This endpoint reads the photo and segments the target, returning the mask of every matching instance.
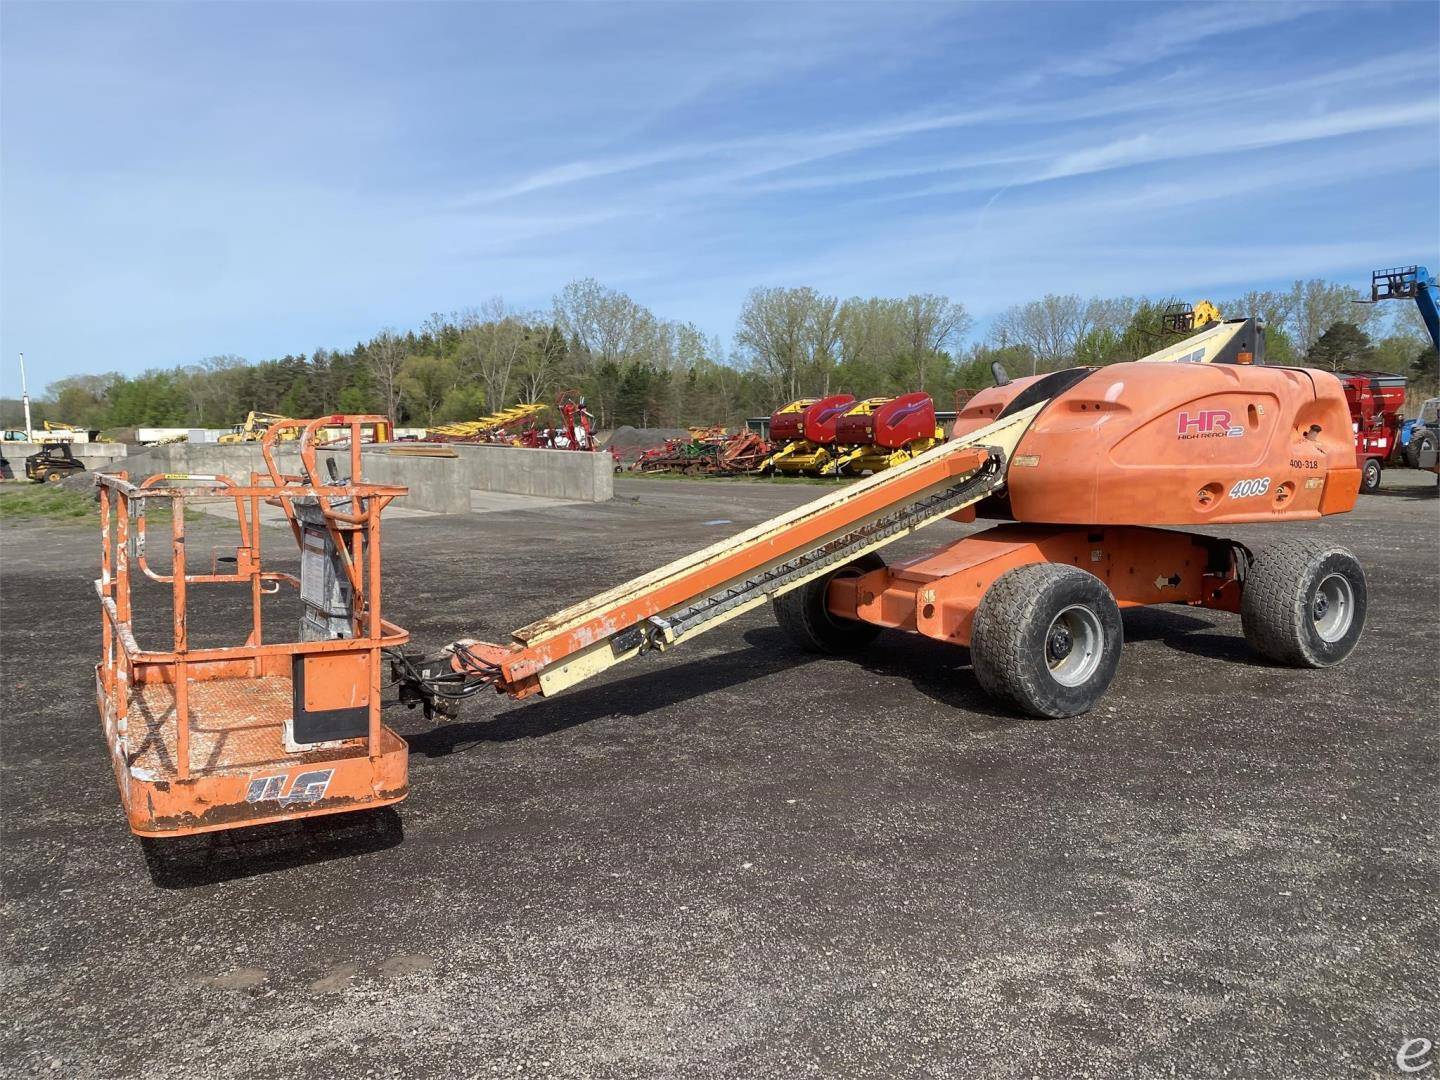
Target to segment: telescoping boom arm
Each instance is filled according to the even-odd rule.
[[[1089,369],[1073,369],[1042,377],[1026,388],[993,422],[963,438],[943,443],[900,465],[843,488],[515,631],[510,645],[461,639],[427,661],[414,654],[394,654],[393,665],[403,702],[450,715],[459,701],[489,688],[517,698],[553,694],[648,650],[662,650],[713,628],[777,596],[939,520],[957,514],[1002,488],[1015,447],[1049,400],[1072,384]],[[1144,358],[1156,362],[1250,362],[1258,329],[1253,319],[1221,324]]]
[[[1359,303],[1376,303],[1387,300],[1414,300],[1434,347],[1440,351],[1440,307],[1437,303],[1440,293],[1435,276],[1424,266],[1413,265],[1377,270],[1372,273],[1372,288],[1370,300],[1355,301]]]
[[[447,647],[439,658],[420,663],[405,657],[395,663],[402,699],[447,713],[455,701],[489,687],[515,697],[555,693],[647,650],[662,650],[723,623],[784,592],[983,499],[1002,485],[1006,460],[1040,407],[1037,403],[998,420],[965,441],[943,444],[903,465],[841,489],[516,631],[509,646],[463,639]]]

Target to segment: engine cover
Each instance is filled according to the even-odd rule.
[[[1018,521],[1065,524],[1196,525],[1306,518],[1348,511],[1355,503],[1360,481],[1346,401],[1340,381],[1331,374],[1314,370],[1225,364],[1122,363],[1096,369],[1052,398],[1021,440],[1010,463],[1007,480],[1010,513]],[[1032,377],[982,391],[970,400],[955,425],[957,437],[985,425],[1037,379]]]

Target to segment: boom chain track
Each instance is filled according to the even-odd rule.
[[[990,459],[978,472],[956,486],[928,496],[865,523],[814,548],[702,598],[667,616],[655,616],[616,636],[613,644],[617,653],[675,641],[696,628],[762,596],[774,596],[832,566],[843,565],[880,541],[912,528],[922,522],[951,513],[993,492],[1004,480],[1004,454],[992,447]]]

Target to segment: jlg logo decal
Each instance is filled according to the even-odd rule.
[[[316,802],[323,798],[334,773],[333,769],[300,772],[296,774],[287,791],[285,787],[286,773],[255,778],[249,782],[246,797],[247,802],[277,801],[283,806],[304,803]]]
[[[1180,439],[1231,437],[1242,437],[1245,432],[1243,427],[1231,424],[1231,413],[1227,410],[1203,410],[1193,414],[1182,411],[1178,415],[1178,427],[1177,434]]]
[[[1247,479],[1238,481],[1230,488],[1228,495],[1233,499],[1243,498],[1263,495],[1268,492],[1271,482],[1270,477],[1263,478]]]

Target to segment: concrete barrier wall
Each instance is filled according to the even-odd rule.
[[[613,497],[613,462],[609,453],[524,448],[477,444],[449,444],[461,455],[472,488],[476,489],[581,501],[606,501]]]
[[[450,443],[457,457],[427,457],[406,455],[403,449],[414,444],[395,444],[396,453],[387,453],[387,446],[366,447],[362,469],[367,480],[410,488],[410,493],[399,505],[440,513],[468,513],[472,490],[502,492],[578,501],[605,501],[613,497],[613,467],[609,454]],[[112,471],[123,468],[136,480],[158,473],[221,474],[243,484],[253,472],[265,472],[264,458],[256,444],[227,445],[178,443],[148,448],[114,464]],[[299,472],[299,454],[282,449],[278,458],[283,472]],[[342,474],[348,469],[348,450],[336,451]],[[321,450],[320,458],[332,456]]]
[[[135,479],[158,473],[222,474],[238,483],[248,483],[251,472],[266,472],[266,467],[258,444],[223,445],[207,443],[176,443],[137,449],[123,462],[117,466],[128,470]],[[282,468],[298,472],[299,462],[298,454],[288,455],[281,453]]]
[[[362,455],[362,471],[365,479],[375,483],[402,486],[409,488],[409,494],[391,505],[447,514],[461,514],[470,512],[470,484],[463,474],[462,461],[457,458],[434,458],[391,455],[382,452],[368,451]],[[321,460],[328,456],[336,458],[340,476],[345,476],[349,468],[349,451],[319,454]],[[299,470],[298,455],[295,470]]]
[[[71,447],[74,457],[89,466],[93,463],[107,464],[117,459],[125,458],[130,448],[125,444],[117,443],[72,443]],[[26,442],[3,442],[3,454],[17,471],[26,457],[37,452],[42,448],[41,444]]]

